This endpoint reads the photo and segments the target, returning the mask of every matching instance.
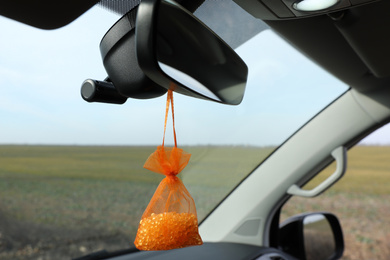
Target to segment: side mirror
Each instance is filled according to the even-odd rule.
[[[104,66],[110,79],[120,95],[135,98],[151,98],[161,96],[169,89],[179,93],[198,98],[210,100],[226,104],[237,105],[241,103],[245,91],[248,69],[246,65],[234,50],[191,13],[175,2],[170,0],[143,0],[138,7],[125,15],[108,31],[101,41],[100,46]]]
[[[344,250],[344,243],[343,236],[340,224],[336,216],[330,213],[305,213],[307,214],[298,215],[288,219],[280,225],[279,234],[279,248],[283,251],[302,260],[329,260],[341,258]]]

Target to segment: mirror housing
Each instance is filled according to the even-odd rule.
[[[161,86],[167,89],[172,89],[177,92],[194,97],[212,100],[226,104],[237,105],[241,103],[245,91],[248,69],[246,65],[233,49],[191,13],[175,2],[170,0],[143,0],[138,9],[136,30],[137,54],[140,67],[148,77]]]
[[[137,8],[134,8],[123,16],[109,29],[100,42],[100,50],[103,62],[103,64],[110,79],[118,93],[123,96],[139,99],[148,99],[161,96],[168,91],[154,82],[145,75],[139,66],[136,54],[136,44],[135,27],[137,12]]]
[[[319,260],[326,260],[339,259],[343,255],[344,247],[344,241],[341,226],[336,216],[330,213],[320,212],[322,213],[307,213],[295,216],[288,219],[281,224],[279,230],[279,248],[283,251],[302,260],[310,260],[314,259]]]
[[[138,7],[125,14],[120,20],[113,25],[103,38],[100,44],[100,49],[104,66],[110,79],[120,95],[128,97],[145,99],[161,96],[169,89],[182,94],[198,98],[215,101],[225,104],[237,105],[241,103],[245,90],[248,72],[247,66],[234,50],[191,13],[175,2],[170,0],[143,0]]]

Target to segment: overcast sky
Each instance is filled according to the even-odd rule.
[[[86,78],[104,79],[106,75],[99,52],[99,43],[104,34],[119,17],[98,7],[94,8],[71,24],[61,29],[50,31],[41,30],[0,17],[0,29],[2,33],[0,44],[0,144],[22,144],[137,145],[144,144],[153,145],[161,143],[162,137],[165,106],[165,97],[149,100],[129,100],[123,105],[115,105],[85,102],[80,95],[80,85]],[[228,106],[177,95],[175,95],[176,120],[179,144],[196,144],[273,145],[281,143],[292,133],[319,110],[345,90],[344,86],[308,61],[286,44],[270,31],[265,31],[238,48],[237,51],[249,66],[249,75],[247,89],[243,103],[238,106]],[[373,137],[368,142],[375,143],[388,139],[386,130],[378,135],[381,139]],[[310,77],[303,80],[299,78],[298,62]],[[167,134],[168,143],[172,141],[172,133],[169,127]],[[310,98],[316,96],[316,100],[309,102]]]

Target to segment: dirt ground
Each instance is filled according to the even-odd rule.
[[[77,258],[89,253],[102,250],[113,251],[130,248],[130,240],[128,234],[102,232],[101,230],[71,229],[60,229],[58,228],[37,226],[30,223],[24,223],[7,217],[0,213],[0,259],[20,259],[49,260],[56,259],[60,260]]]
[[[110,232],[105,230],[81,228],[67,229],[56,227],[44,226],[40,226],[10,218],[0,212],[0,259],[25,259],[32,260],[71,259],[102,250],[113,251],[130,248],[133,240],[128,234],[122,233],[115,231]],[[376,201],[376,205],[370,202],[371,208],[363,207],[356,211],[353,205],[359,203],[348,198],[349,206],[344,211],[342,205],[346,198],[341,195],[336,195],[336,199],[324,198],[315,204],[309,205],[305,199],[299,198],[295,198],[291,207],[284,210],[299,211],[303,210],[297,205],[305,205],[308,211],[321,210],[320,208],[311,208],[315,205],[320,205],[334,212],[339,218],[344,232],[345,248],[343,260],[358,260],[363,259],[386,260],[390,254],[390,238],[388,217],[378,218],[376,214],[387,213],[389,209],[387,205],[388,198],[383,198],[383,200]],[[361,216],[369,214],[363,210],[371,212],[371,218],[365,218]]]

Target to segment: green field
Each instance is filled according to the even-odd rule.
[[[114,250],[130,247],[133,241],[139,220],[153,193],[163,176],[143,169],[143,163],[156,147],[34,146],[0,146],[0,259],[70,259],[64,255],[74,257],[102,249]],[[330,211],[339,216],[345,233],[346,250],[344,259],[386,259],[390,253],[390,173],[390,147],[370,147],[358,146],[349,152],[348,170],[346,176],[326,193],[314,199],[294,198],[283,208],[282,219],[306,211]],[[189,164],[180,176],[195,200],[199,219],[203,218],[233,187],[238,182],[271,152],[274,148],[198,146],[200,147],[182,147],[193,155]],[[331,166],[307,187],[313,186],[332,172]]]
[[[51,249],[55,250],[62,246],[66,248],[74,244],[80,245],[70,251],[72,257],[103,249],[115,250],[129,247],[132,243],[142,214],[163,176],[144,169],[143,164],[156,147],[136,147],[30,146],[0,146],[0,258],[9,259],[29,255],[36,257]],[[234,147],[216,147],[182,147],[192,155],[190,163],[180,175],[187,188],[194,198],[200,220],[242,179],[260,163],[274,149],[268,148]],[[100,245],[101,240],[114,240]]]

